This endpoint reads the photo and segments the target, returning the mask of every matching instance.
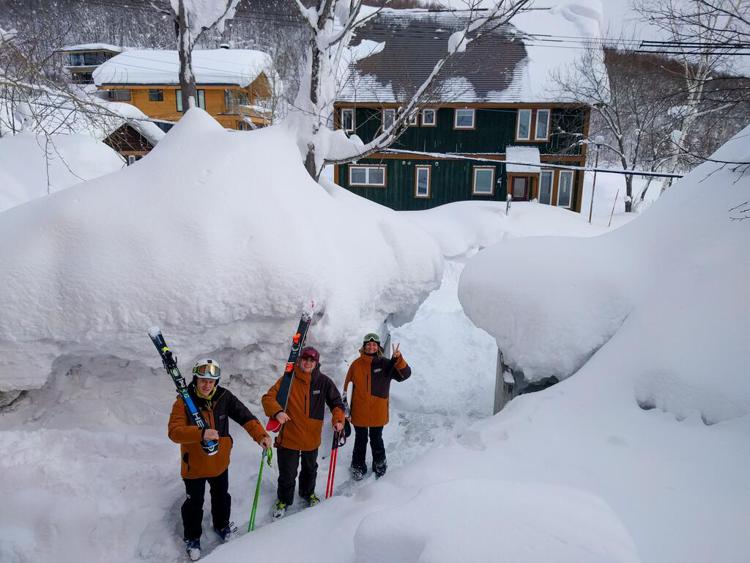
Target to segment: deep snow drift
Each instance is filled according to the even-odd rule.
[[[0,212],[33,199],[38,198],[74,185],[121,169],[126,165],[120,156],[108,146],[86,135],[52,135],[48,138],[44,136],[27,133],[22,133],[0,137]]]
[[[0,310],[0,356],[0,392],[40,387],[53,374],[64,373],[77,359],[107,356],[159,364],[145,331],[157,324],[184,362],[209,353],[224,364],[225,372],[272,382],[303,304],[314,299],[319,318],[311,343],[321,346],[328,365],[344,358],[336,355],[343,344],[354,345],[364,327],[378,327],[392,313],[408,319],[425,296],[439,283],[444,261],[431,238],[389,209],[365,214],[333,198],[309,178],[298,159],[292,134],[278,126],[250,133],[224,131],[205,111],[196,108],[188,113],[146,158],[124,170],[3,212],[0,227]]]

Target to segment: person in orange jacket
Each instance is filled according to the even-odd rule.
[[[343,401],[334,382],[319,370],[319,351],[309,346],[302,349],[296,365],[285,411],[276,399],[283,377],[279,378],[262,398],[262,404],[266,415],[277,420],[282,426],[275,441],[279,471],[277,498],[272,515],[277,519],[284,515],[288,506],[293,503],[296,477],[298,468],[301,462],[299,481],[299,494],[310,507],[321,502],[315,494],[318,449],[320,445],[324,415],[324,406],[328,406],[332,414],[332,425],[338,433],[343,429],[345,416]]]
[[[354,480],[361,480],[367,472],[366,455],[368,435],[373,459],[372,468],[377,477],[383,476],[387,468],[385,448],[382,437],[383,428],[389,421],[389,388],[392,380],[403,381],[410,377],[412,371],[403,357],[397,343],[392,349],[392,356],[389,360],[382,355],[384,351],[380,344],[380,337],[375,333],[368,333],[364,338],[359,357],[351,363],[344,384],[345,395],[349,384],[353,385],[352,401],[350,406],[351,414],[351,422],[355,430],[355,440],[350,471]]]
[[[210,486],[213,527],[223,541],[229,541],[235,528],[230,521],[231,499],[228,489],[228,470],[232,441],[229,431],[229,419],[235,420],[264,449],[272,447],[272,440],[258,420],[237,397],[228,390],[218,385],[221,372],[219,364],[214,359],[201,359],[194,365],[192,382],[188,385],[188,391],[194,403],[209,426],[205,430],[197,427],[182,398],[178,396],[173,405],[168,424],[168,437],[181,446],[181,475],[185,484],[187,498],[181,508],[185,544],[188,556],[195,561],[200,557],[200,545],[205,487],[207,481]],[[210,457],[202,448],[200,443],[205,440],[214,440],[219,442],[218,452]]]

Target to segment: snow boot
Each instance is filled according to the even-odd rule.
[[[305,499],[309,508],[315,506],[320,503],[320,499],[314,493]]]
[[[387,468],[387,464],[385,460],[380,461],[373,463],[373,470],[377,479],[385,475]]]
[[[357,466],[350,466],[350,470],[353,481],[361,481],[364,477],[366,472],[366,468],[362,468]]]
[[[273,505],[272,515],[273,519],[280,519],[285,515],[288,505],[279,500]]]
[[[201,554],[201,548],[199,539],[191,540],[185,540],[186,548],[186,552],[191,561],[196,561],[200,558]]]
[[[228,525],[221,529],[214,529],[224,543],[228,542],[233,538],[237,531],[236,525],[232,522],[229,522]]]

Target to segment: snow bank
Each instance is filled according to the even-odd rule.
[[[124,166],[122,158],[108,146],[86,135],[53,135],[48,138],[44,136],[25,133],[0,138],[0,212],[25,202],[120,169]]]
[[[474,322],[492,334],[512,365],[523,370],[531,378],[546,376],[568,377],[617,333],[620,340],[629,333],[632,359],[639,365],[630,375],[639,375],[638,400],[645,406],[665,408],[684,418],[690,410],[698,413],[711,423],[750,412],[750,386],[744,383],[743,336],[750,328],[750,304],[744,284],[750,277],[750,223],[732,220],[730,210],[750,196],[750,184],[747,167],[707,162],[682,179],[641,218],[608,235],[592,239],[528,239],[495,246],[478,255],[466,266],[459,289],[460,301]],[[732,162],[749,161],[750,151],[742,140],[747,128],[719,150],[715,158]],[[721,376],[719,385],[706,374]],[[503,277],[510,269],[512,278]]]
[[[105,353],[128,359],[145,359],[155,366],[157,357],[144,331],[160,324],[168,341],[184,360],[211,353],[226,363],[224,369],[270,382],[286,355],[285,346],[305,301],[315,300],[321,321],[312,329],[311,342],[323,347],[323,363],[335,363],[340,345],[348,342],[351,350],[362,331],[378,327],[389,314],[413,311],[440,279],[443,261],[433,240],[391,211],[371,218],[332,198],[308,177],[297,157],[293,136],[276,127],[248,133],[226,132],[200,108],[189,112],[146,158],[120,172],[5,212],[0,223],[0,309],[0,350],[5,360],[0,372],[0,391],[38,387],[48,379],[56,360],[69,354],[92,355]]]

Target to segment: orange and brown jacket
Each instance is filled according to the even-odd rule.
[[[354,387],[351,404],[351,422],[354,426],[365,427],[374,427],[385,426],[389,420],[389,392],[391,380],[404,381],[411,375],[411,370],[403,356],[389,359],[379,355],[369,356],[361,352],[361,356],[353,361],[348,371],[344,384],[344,393],[351,383]]]
[[[181,445],[181,477],[188,479],[214,477],[220,475],[228,468],[233,440],[229,433],[229,422],[230,418],[242,426],[258,444],[267,434],[258,420],[229,390],[219,386],[209,401],[198,396],[192,383],[187,387],[192,399],[210,428],[215,429],[219,432],[219,452],[209,457],[203,450],[200,443],[202,438],[203,431],[195,425],[180,395],[173,405],[168,426],[168,435],[171,440]]]
[[[311,373],[304,373],[299,366],[295,366],[286,409],[282,408],[276,398],[283,377],[278,379],[262,398],[262,405],[267,416],[272,417],[284,410],[290,418],[283,426],[276,440],[276,445],[284,448],[305,451],[315,450],[320,446],[325,406],[331,410],[333,423],[344,422],[344,413],[343,402],[336,386],[331,379],[319,371],[318,365]]]

